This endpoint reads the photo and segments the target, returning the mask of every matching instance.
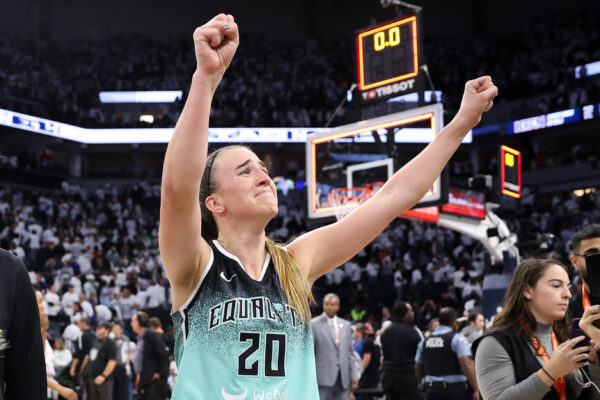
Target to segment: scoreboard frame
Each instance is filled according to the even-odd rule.
[[[417,76],[419,72],[418,45],[417,16],[411,15],[397,20],[389,21],[383,24],[368,28],[359,32],[356,36],[357,47],[357,72],[358,90],[364,91],[397,82]],[[377,53],[389,53],[395,51],[399,45],[412,50],[407,59],[412,60],[412,64],[409,60],[405,69],[395,76],[371,82],[365,82],[365,68],[369,67],[368,61]],[[412,39],[408,44],[404,44],[400,36],[399,29],[393,29],[406,24],[411,24]],[[367,47],[367,43],[372,44],[374,48]],[[377,41],[381,36],[384,39]],[[383,35],[387,34],[387,40]]]

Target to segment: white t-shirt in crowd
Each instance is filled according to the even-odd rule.
[[[165,295],[165,291],[163,287],[157,284],[151,286],[146,290],[147,298],[147,307],[153,308],[158,307],[164,304],[166,300]]]
[[[29,244],[31,248],[35,250],[40,248],[40,243],[41,235],[43,231],[43,228],[38,224],[32,224],[28,226],[29,236],[29,240],[30,240]]]
[[[91,318],[93,316],[94,310],[90,302],[86,300],[86,301],[81,302],[80,304],[84,313],[89,317]]]
[[[404,283],[404,280],[402,272],[400,269],[397,269],[394,274],[393,276],[394,278],[394,286],[398,288],[402,287]]]
[[[87,275],[92,269],[91,263],[88,258],[84,254],[80,254],[77,258],[76,261],[79,266],[80,266],[80,270],[82,275]]]
[[[127,297],[122,296],[118,301],[118,304],[121,311],[122,319],[131,319],[134,313],[139,306],[139,301],[135,295],[131,295]]]
[[[53,350],[54,354],[54,367],[57,368],[63,368],[72,361],[72,356],[71,352],[67,349],[62,349],[64,350]]]
[[[378,264],[373,262],[369,262],[368,264],[367,262],[366,268],[367,274],[371,277],[376,277],[378,276],[379,268],[380,268]]]
[[[86,281],[83,286],[83,291],[87,299],[88,297],[89,299],[90,293],[95,292],[96,292],[96,286],[93,282],[89,281]]]
[[[48,305],[46,309],[48,317],[49,316],[57,316],[60,311],[61,307],[61,303],[60,298],[57,293],[54,293],[50,291],[48,291],[45,295],[45,300]]]
[[[412,282],[413,284],[417,284],[423,277],[421,271],[418,269],[414,269],[412,273]]]
[[[326,273],[326,278],[327,284],[332,285],[340,285],[342,282],[345,276],[343,271],[342,271],[338,268],[335,269],[330,271]]]
[[[98,304],[100,305],[96,305],[96,312],[97,322],[100,323],[109,322],[112,318],[112,313],[108,306],[107,306],[103,304]]]
[[[76,292],[71,293],[69,292],[65,292],[63,296],[62,301],[65,311],[68,315],[72,315],[73,313],[73,304],[79,301],[79,296]]]
[[[360,267],[357,263],[349,261],[343,266],[346,275],[351,282],[356,282],[360,281],[361,277],[361,269]]]
[[[69,280],[69,284],[73,285],[74,289],[74,293],[77,294],[81,293],[82,286],[81,281],[80,279],[74,276]]]

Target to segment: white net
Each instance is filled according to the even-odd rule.
[[[362,187],[354,187],[352,188],[344,188],[334,189],[330,191],[328,196],[331,203],[334,207],[334,213],[338,221],[346,216],[355,209],[372,195],[372,191],[370,188]]]

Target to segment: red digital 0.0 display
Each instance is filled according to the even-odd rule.
[[[442,205],[441,210],[443,212],[481,219],[485,219],[485,197],[483,193],[461,189],[451,188],[449,191],[448,200],[447,204]]]

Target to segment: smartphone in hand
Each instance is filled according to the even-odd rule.
[[[585,256],[586,263],[587,277],[587,281],[590,291],[589,295],[591,304],[596,305],[600,304],[600,253],[593,253]],[[593,322],[595,327],[600,328],[600,320]]]
[[[572,339],[581,336],[586,336],[583,340],[576,344],[575,348],[580,347],[589,346],[590,344],[590,339],[579,326],[580,318],[573,318],[571,321],[569,337],[569,339]]]

